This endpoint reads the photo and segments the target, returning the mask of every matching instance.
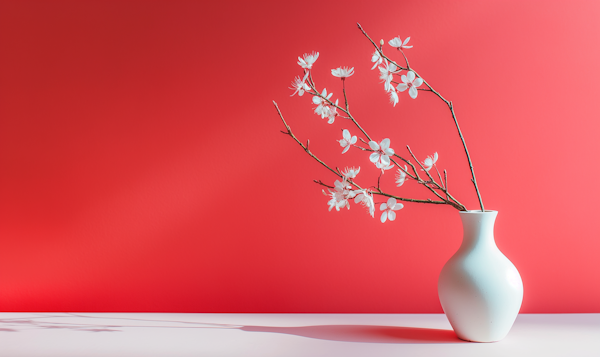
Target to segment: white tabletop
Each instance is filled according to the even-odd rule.
[[[476,357],[511,356],[559,356],[600,357],[600,314],[520,314],[507,338],[497,343],[470,343],[457,339],[443,314],[188,314],[166,313],[0,313],[0,356],[55,356],[59,357],[125,356],[203,356],[218,357],[223,356],[292,357],[413,356]]]

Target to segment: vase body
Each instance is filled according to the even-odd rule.
[[[463,242],[458,250],[443,267],[438,282],[438,292],[441,304],[448,319],[458,337],[464,340],[478,342],[493,342],[501,340],[507,335],[517,316],[521,306],[523,295],[523,284],[519,273],[515,267],[496,246],[493,233],[497,211],[460,211],[460,216],[463,226]]]

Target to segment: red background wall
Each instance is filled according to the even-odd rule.
[[[358,20],[375,40],[411,36],[413,48],[407,51],[412,66],[442,94],[453,101],[474,162],[486,208],[499,210],[495,233],[499,247],[519,268],[526,288],[522,312],[600,312],[600,239],[597,227],[600,165],[598,86],[600,79],[600,4],[596,2],[476,1],[313,2],[91,1],[3,1],[0,7],[0,311],[340,312],[442,312],[435,289],[440,268],[459,246],[462,232],[457,212],[453,208],[407,203],[395,222],[382,224],[355,205],[350,211],[330,212],[315,178],[331,183],[336,178],[307,156],[291,139],[279,133],[283,127],[270,101],[276,100],[298,137],[311,140],[312,151],[334,166],[361,165],[361,182],[376,179],[377,171],[359,150],[340,156],[341,129],[353,127],[339,118],[332,126],[312,113],[310,97],[290,97],[289,82],[301,72],[296,57],[312,50],[321,52],[314,70],[315,82],[340,97],[342,87],[329,71],[341,65],[354,66],[357,73],[346,82],[352,111],[368,132],[379,140],[387,136],[398,153],[408,143],[421,158],[438,151],[440,168],[448,169],[451,191],[472,210],[478,207],[466,161],[446,106],[424,91],[413,101],[404,93],[395,109],[389,104],[375,71],[370,71],[372,47],[354,25]],[[418,198],[431,197],[411,181],[395,192]],[[394,191],[393,174],[385,174],[383,187]]]

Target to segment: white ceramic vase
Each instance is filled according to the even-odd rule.
[[[438,292],[441,304],[448,319],[458,337],[464,340],[478,342],[494,342],[503,339],[509,332],[519,312],[523,296],[523,284],[519,273],[515,267],[498,248],[495,243],[493,232],[497,211],[460,211],[460,215],[464,228],[463,242],[458,250],[443,267],[438,280]]]

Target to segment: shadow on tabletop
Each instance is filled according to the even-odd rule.
[[[279,333],[324,340],[351,342],[376,343],[423,344],[450,343],[467,343],[466,341],[460,340],[452,330],[408,327],[360,325],[319,325],[315,326],[284,327],[250,326],[244,326],[239,329],[243,331]]]
[[[0,333],[7,332],[16,332],[29,330],[52,329],[59,329],[86,332],[123,332],[125,328],[211,329],[227,329],[238,330],[253,333],[277,333],[323,340],[350,342],[376,343],[417,344],[432,344],[469,343],[458,338],[452,330],[425,328],[394,326],[350,325],[322,325],[290,327],[239,325],[152,319],[144,319],[120,317],[110,317],[88,316],[81,314],[66,313],[62,314],[42,315],[37,317],[19,318],[0,318]],[[105,323],[108,319],[112,323]],[[77,318],[77,322],[71,320]],[[82,318],[84,322],[78,322]]]

